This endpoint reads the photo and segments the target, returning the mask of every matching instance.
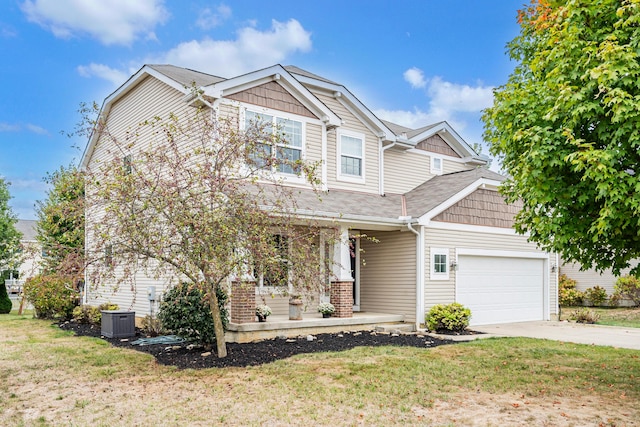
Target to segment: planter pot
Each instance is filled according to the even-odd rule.
[[[267,317],[265,316],[257,315],[259,323],[260,322],[266,322]]]
[[[297,297],[291,297],[289,300],[289,320],[302,320],[302,313],[303,303],[301,298]]]
[[[329,318],[331,317],[331,313],[322,313],[322,317],[325,318]]]

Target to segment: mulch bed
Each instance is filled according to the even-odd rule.
[[[72,331],[79,336],[88,336],[101,338],[116,346],[152,354],[159,364],[174,366],[183,369],[189,368],[196,369],[219,367],[242,367],[259,365],[290,357],[296,354],[347,350],[360,346],[406,346],[422,348],[430,348],[442,345],[455,344],[452,340],[442,339],[420,334],[395,334],[365,331],[324,334],[317,334],[311,342],[304,336],[288,339],[278,338],[249,343],[227,343],[227,358],[217,358],[214,352],[204,356],[208,351],[200,347],[187,349],[187,344],[173,345],[161,344],[140,346],[130,344],[137,339],[147,336],[136,328],[136,336],[127,339],[102,337],[100,327],[72,322],[57,324],[61,329]]]

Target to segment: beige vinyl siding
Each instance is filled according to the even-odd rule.
[[[256,306],[264,304],[268,305],[272,310],[272,316],[289,316],[289,296],[283,295],[273,294],[266,290],[256,292]],[[303,318],[308,317],[316,317],[320,315],[317,310],[317,306],[319,302],[319,295],[312,295],[308,296],[303,296]]]
[[[396,193],[403,194],[432,178],[434,175],[430,173],[430,157],[426,155],[405,151],[390,149],[384,152],[384,189],[385,193]]]
[[[538,252],[535,244],[527,242],[527,237],[519,235],[498,234],[468,231],[446,230],[427,228],[425,234],[425,311],[435,304],[447,304],[455,301],[455,285],[456,271],[450,271],[448,280],[430,281],[431,263],[431,257],[430,248],[449,248],[449,260],[455,259],[456,248],[479,249],[502,251],[533,252]],[[557,304],[557,286],[555,274],[550,274],[549,291],[551,296],[550,301],[550,313],[555,314]],[[551,254],[550,263],[554,263],[555,257]]]
[[[151,142],[162,137],[158,132],[158,128],[141,124],[156,117],[166,120],[173,114],[182,120],[189,118],[196,112],[195,108],[187,106],[183,100],[183,94],[152,77],[147,77],[125,96],[114,103],[111,108],[106,119],[108,125],[106,130],[111,136],[103,135],[98,142],[88,164],[90,170],[98,163],[107,162],[117,156],[119,157],[129,154],[135,155],[136,151],[149,149]],[[128,146],[133,143],[132,147]]]
[[[138,126],[138,124],[157,116],[167,120],[171,112],[183,120],[193,114],[195,109],[186,105],[182,99],[183,94],[152,77],[147,77],[125,96],[114,103],[106,118],[110,135],[117,141],[104,136],[98,141],[88,163],[88,170],[97,172],[102,165],[106,164],[114,158],[131,154],[135,160],[136,151],[149,149],[150,142],[157,138],[151,126]],[[111,302],[119,305],[120,309],[135,311],[138,317],[148,314],[150,307],[147,295],[147,287],[155,285],[157,299],[161,296],[168,280],[155,280],[140,271],[128,282],[117,286],[114,280],[97,286],[92,283],[88,283],[87,299],[89,304],[96,305],[106,302]],[[87,187],[87,203],[86,222],[89,226],[86,245],[90,255],[93,247],[90,224],[98,222],[104,213],[98,208],[92,208],[90,198],[91,188]],[[130,142],[135,142],[131,148],[127,147]],[[121,277],[124,272],[115,272]]]
[[[622,270],[619,276],[614,275],[611,270],[607,270],[601,273],[591,269],[583,271],[580,271],[580,265],[575,263],[561,263],[559,274],[566,274],[568,278],[576,280],[577,289],[581,291],[597,286],[599,286],[606,289],[608,295],[611,295],[614,291],[614,287],[618,277],[624,276],[629,274],[631,268],[627,268]],[[632,264],[634,267],[636,264]]]
[[[334,98],[320,93],[314,93],[317,97],[344,121],[344,125],[338,128],[342,130],[362,133],[365,137],[364,164],[365,184],[342,181],[338,180],[337,174],[339,165],[338,161],[337,142],[336,137],[337,133],[337,129],[327,132],[327,159],[328,185],[330,189],[342,189],[373,193],[379,193],[379,139],[368,128],[338,101]]]
[[[443,157],[443,174],[447,174],[467,170],[471,170],[476,166],[467,165],[458,161],[454,161]]]
[[[321,179],[321,170],[320,163],[322,160],[322,126],[318,124],[306,123],[305,126],[306,130],[305,151],[305,162],[317,164],[316,177]]]
[[[361,239],[360,246],[362,251],[360,257],[365,260],[366,264],[360,266],[360,307],[362,311],[405,315],[405,321],[415,321],[416,293],[416,235],[410,232],[362,232],[378,239],[378,244],[365,239]]]

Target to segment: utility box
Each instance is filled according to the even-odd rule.
[[[135,312],[130,311],[106,310],[101,312],[102,316],[101,323],[101,334],[106,337],[111,338],[122,338],[135,336]]]

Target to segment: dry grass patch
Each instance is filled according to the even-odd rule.
[[[388,347],[355,349],[343,352],[306,354],[258,367],[193,370],[178,370],[156,364],[150,356],[131,350],[110,347],[100,340],[70,336],[42,321],[16,316],[0,316],[0,418],[5,426],[27,426],[90,425],[95,426],[216,425],[443,425],[636,425],[640,412],[635,403],[640,401],[640,352],[528,339],[492,339],[429,349]]]
[[[627,327],[640,328],[640,307],[617,307],[613,308],[605,307],[589,307],[588,309],[593,311],[599,315],[599,320],[595,323],[602,325]],[[581,307],[562,307],[561,316],[561,320],[570,320],[570,314]]]

